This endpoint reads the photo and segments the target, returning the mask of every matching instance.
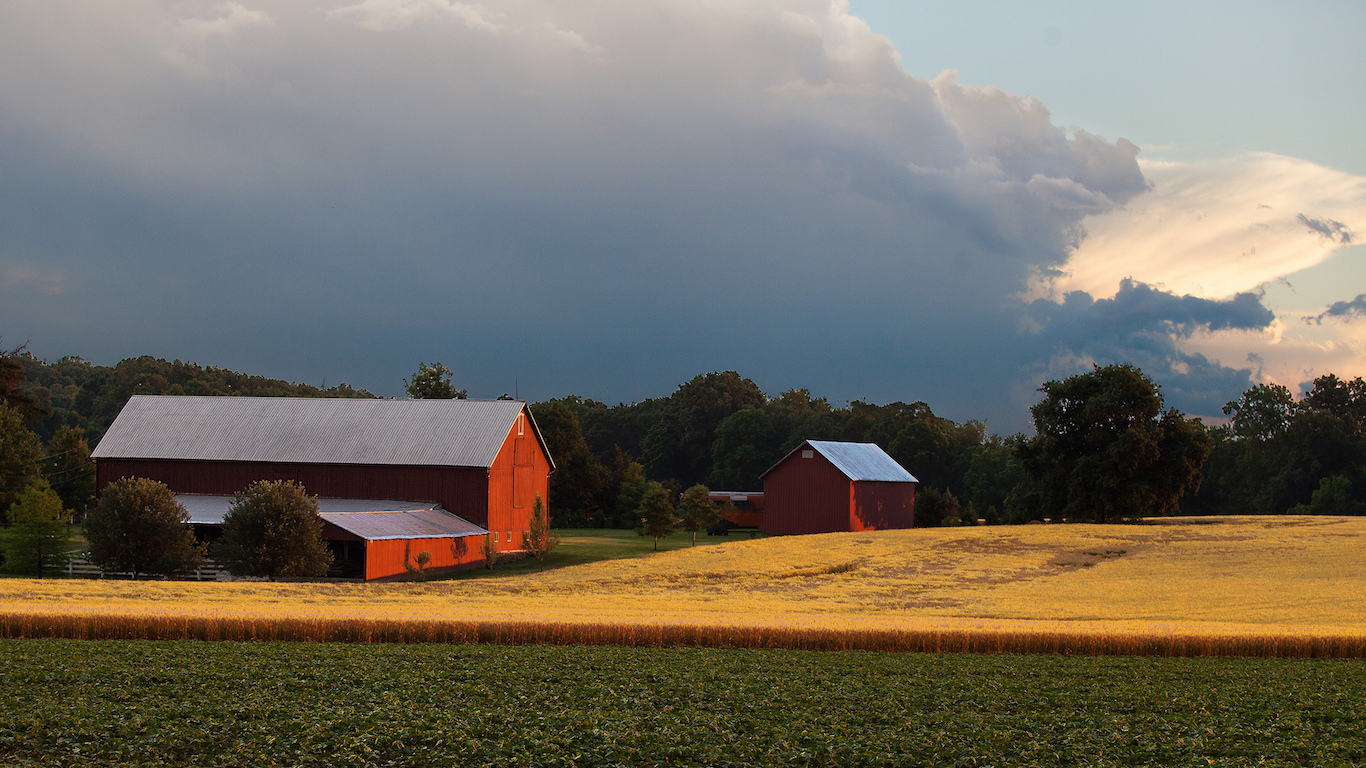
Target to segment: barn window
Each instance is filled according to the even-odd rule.
[[[524,436],[524,415],[520,413],[517,419],[517,436]]]
[[[803,450],[801,456],[804,459],[809,459],[814,457],[814,450]]]

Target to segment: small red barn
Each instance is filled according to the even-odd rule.
[[[488,535],[500,551],[518,550],[537,495],[545,499],[552,462],[526,403],[520,401],[166,396],[133,396],[92,453],[97,465],[97,490],[124,476],[148,477],[168,485],[176,494],[228,497],[258,480],[293,480],[319,498],[326,536],[339,562],[357,560],[367,580],[404,574],[402,553],[427,550],[448,569],[470,564],[478,559],[477,536]],[[204,499],[208,509],[219,503]]]
[[[766,507],[760,530],[767,534],[800,534],[909,528],[913,526],[916,479],[875,444],[807,440],[762,475]]]

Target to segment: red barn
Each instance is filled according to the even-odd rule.
[[[537,495],[545,500],[552,461],[526,403],[519,401],[157,396],[133,396],[92,453],[97,465],[97,490],[124,476],[148,477],[166,484],[197,514],[196,525],[210,527],[221,520],[230,496],[256,480],[294,480],[319,498],[325,533],[339,565],[370,580],[403,575],[405,558],[424,550],[431,553],[433,569],[450,570],[479,562],[479,537],[489,535],[498,551],[518,550]]]
[[[762,475],[766,507],[760,530],[767,534],[800,534],[909,528],[913,526],[916,479],[875,444],[808,440],[800,445]]]

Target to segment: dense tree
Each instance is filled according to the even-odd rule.
[[[203,546],[196,542],[186,509],[176,501],[174,493],[165,485],[147,478],[125,477],[105,486],[98,503],[89,513],[85,528],[91,561],[106,571],[132,574],[134,579],[145,574],[173,575],[192,571],[203,562]]]
[[[322,537],[323,523],[319,517],[316,498],[309,496],[303,486],[293,481],[262,481],[254,483],[236,495],[223,521],[221,538],[214,543],[213,554],[235,576],[263,576],[273,581],[280,577],[326,575],[333,556]]]
[[[637,531],[638,535],[653,537],[654,550],[658,551],[658,540],[672,535],[677,529],[678,521],[676,515],[674,499],[675,491],[658,482],[649,481],[637,511],[640,521]]]
[[[780,458],[778,451],[778,436],[766,411],[760,408],[746,408],[729,415],[717,426],[712,447],[712,468],[709,480],[714,487],[741,490],[758,490],[762,488],[760,476]]]
[[[1025,439],[1023,435],[1015,435],[1005,440],[989,441],[973,453],[962,479],[965,496],[976,509],[1004,509],[1006,499],[1017,486],[1028,481],[1029,477],[1017,454],[1018,447]]]
[[[724,419],[739,410],[762,407],[768,399],[753,381],[741,377],[734,371],[698,375],[680,387],[669,399],[668,405],[646,434],[641,443],[641,457],[650,477],[674,479],[685,486],[705,481],[711,472],[713,444],[716,438],[716,429]]]
[[[461,389],[456,389],[451,380],[453,373],[444,364],[437,362],[429,366],[424,362],[420,362],[418,370],[410,380],[404,379],[406,391],[409,397],[416,399],[465,399],[468,391]]]
[[[695,546],[697,532],[705,529],[719,518],[717,507],[709,498],[710,490],[707,486],[697,484],[682,492],[677,509],[678,528],[692,535],[692,545]]]
[[[71,536],[69,523],[70,513],[63,506],[61,500],[45,480],[37,480],[20,493],[16,501],[8,507],[6,516],[10,526],[4,533],[5,568],[11,572],[40,577],[58,572],[66,563],[69,553]]]
[[[1298,505],[1289,510],[1290,514],[1317,515],[1349,515],[1358,516],[1366,514],[1366,504],[1352,498],[1352,483],[1344,476],[1336,475],[1331,477],[1325,477],[1320,481],[1319,488],[1314,491],[1308,504]]]
[[[84,437],[84,430],[79,427],[62,426],[48,445],[47,456],[43,463],[44,473],[67,509],[71,510],[76,520],[83,520],[94,500],[96,466],[91,458],[91,450]]]
[[[617,489],[614,513],[611,527],[622,528],[633,528],[639,525],[639,508],[650,486],[644,475],[644,470],[641,464],[633,460],[623,451],[617,450],[612,480]]]
[[[26,345],[22,345],[17,348],[6,351],[0,349],[0,402],[19,413],[26,423],[35,421],[48,413],[49,409],[45,407],[27,391],[27,372],[21,362]]]
[[[608,493],[612,475],[590,451],[582,433],[577,416],[572,408],[562,401],[552,400],[530,406],[538,428],[555,463],[555,470],[549,478],[549,512],[557,521],[571,522],[581,526],[598,517],[597,512],[613,500],[615,493]]]
[[[918,485],[915,498],[914,527],[935,527],[958,524],[961,513],[960,502],[951,491],[941,491],[931,486]]]
[[[22,413],[4,402],[0,402],[0,511],[14,503],[22,492],[41,477],[41,462],[43,454],[39,437],[26,427]]]
[[[1176,512],[1179,498],[1199,487],[1201,467],[1212,445],[1202,426],[1184,419],[1175,409],[1165,411],[1156,386],[1133,365],[1110,365],[1060,381],[1049,381],[1040,388],[1045,397],[1032,408],[1037,435],[1020,447],[1021,461],[1038,482],[1043,504],[1051,518],[1108,522]]]

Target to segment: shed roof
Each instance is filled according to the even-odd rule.
[[[518,400],[388,400],[376,399],[137,395],[129,400],[92,453],[95,458],[120,458],[297,463],[490,467],[525,403]],[[533,433],[550,459],[545,443],[527,409]]]
[[[487,534],[486,530],[451,513],[434,503],[385,500],[318,498],[319,517],[363,539],[370,540],[417,538],[451,538]],[[176,499],[189,511],[191,524],[220,525],[234,499],[230,495],[177,494]]]
[[[877,445],[872,443],[862,443],[809,440],[804,442],[764,473],[765,475],[800,450],[812,449],[819,453],[853,482],[918,482],[918,480]]]

